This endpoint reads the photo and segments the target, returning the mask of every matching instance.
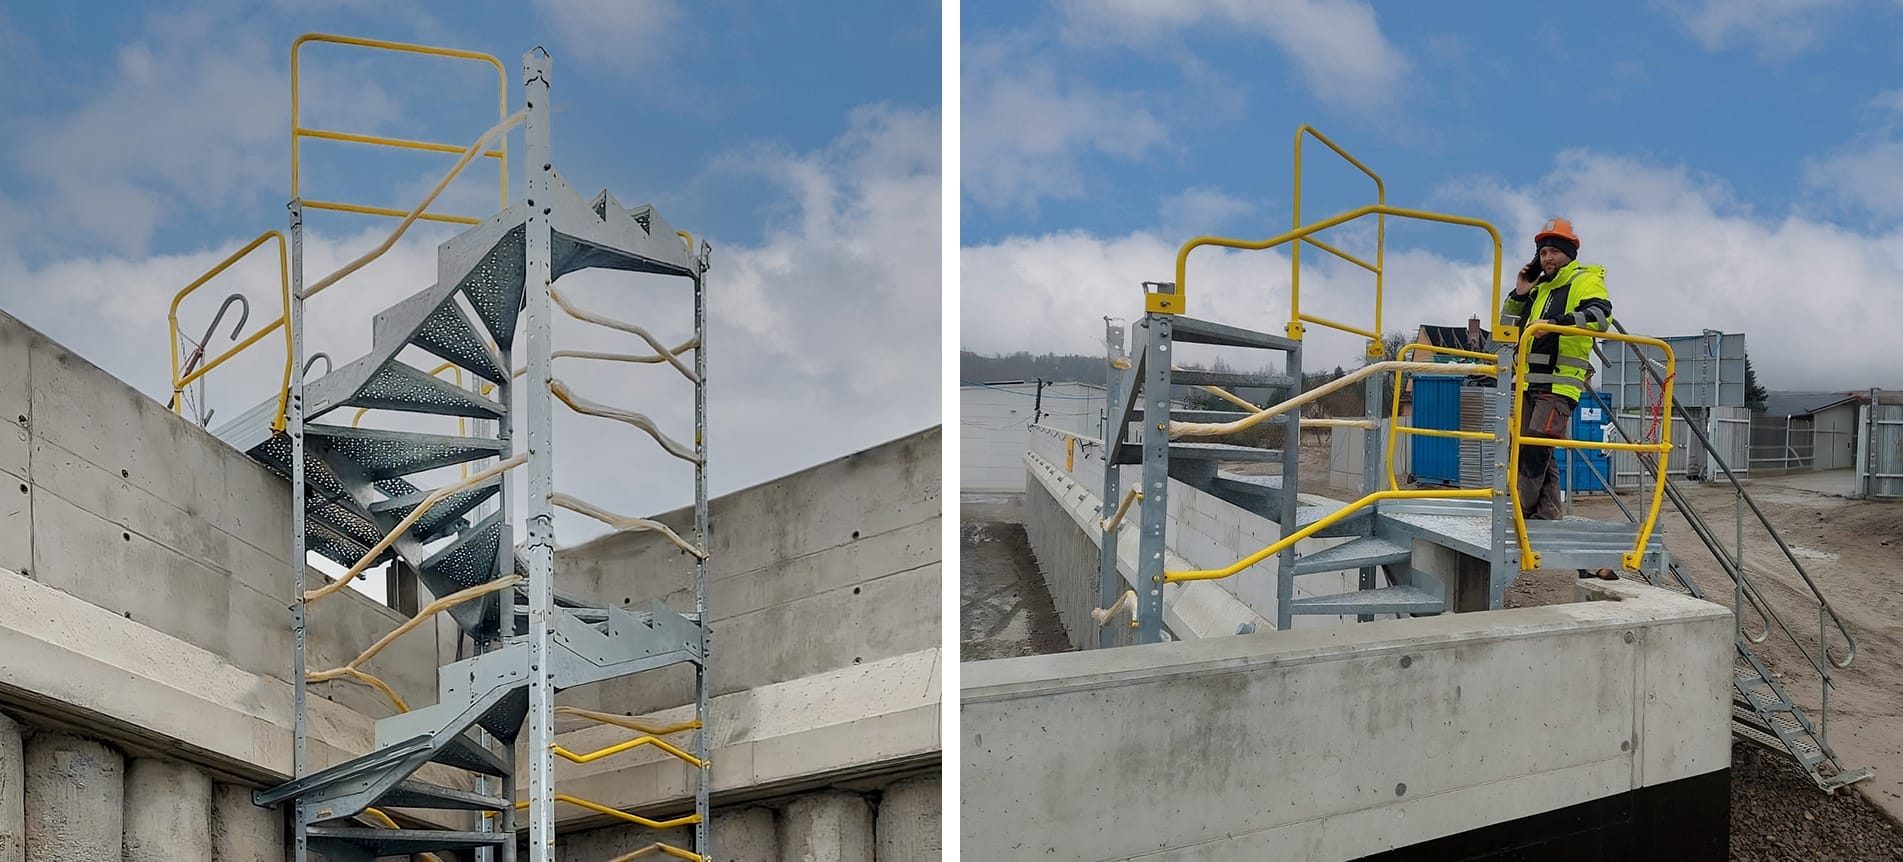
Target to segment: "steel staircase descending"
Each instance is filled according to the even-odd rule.
[[[375,314],[370,351],[313,379],[298,378],[213,433],[291,483],[294,492],[294,777],[253,797],[261,806],[291,805],[294,861],[313,850],[336,862],[353,862],[442,851],[471,851],[484,862],[516,859],[515,811],[528,807],[531,858],[553,859],[553,757],[589,759],[652,743],[689,764],[695,813],[661,822],[623,813],[621,818],[653,827],[694,826],[694,852],[658,843],[644,851],[700,861],[709,858],[707,830],[705,559],[706,528],[704,290],[710,247],[671,227],[651,206],[625,207],[605,191],[586,201],[554,170],[549,147],[548,55],[539,49],[523,58],[524,108],[465,151],[462,160],[380,249],[305,290],[301,256],[304,207],[401,216],[398,212],[298,199],[295,146],[285,318],[291,348],[286,368],[303,367],[302,303],[386,249],[490,140],[518,122],[526,127],[528,183],[487,220],[439,218],[473,225],[439,246],[436,283]],[[411,710],[389,686],[356,670],[384,641],[346,667],[306,677],[306,606],[348,585],[338,582],[305,592],[303,555],[310,550],[348,569],[344,581],[375,564],[400,562],[435,599],[414,621],[445,610],[476,646],[476,655],[438,668],[436,704]],[[572,409],[639,425],[674,456],[695,463],[696,546],[654,522],[618,516],[554,492],[550,411],[557,396]],[[553,513],[558,504],[623,529],[658,529],[698,559],[692,612],[679,613],[660,603],[639,612],[556,590],[553,580]],[[551,302],[584,321],[644,336],[663,356],[591,354],[582,358],[671,363],[695,385],[695,442],[674,445],[639,414],[585,402],[551,377]],[[569,753],[553,744],[556,691],[682,663],[696,666],[695,719],[591,755]],[[556,297],[550,285],[564,275],[591,268],[681,277],[693,282],[694,338],[669,352],[639,327],[579,312]],[[375,751],[315,771],[307,769],[305,686],[340,672],[379,687],[401,712],[377,721]],[[364,410],[465,420],[454,434],[356,427]],[[485,61],[502,70],[493,56],[313,33],[300,39]],[[382,809],[438,810],[467,828],[401,829]],[[513,533],[509,488],[526,478],[528,541],[519,548]],[[471,389],[449,382],[413,362],[428,354],[474,377]],[[516,802],[518,738],[529,735],[527,801]],[[693,728],[693,754],[657,738]],[[450,151],[445,145],[366,138],[377,145]],[[639,729],[624,718],[590,713],[590,719]],[[418,772],[442,767],[443,782],[421,780]],[[180,293],[181,298],[228,265],[228,261]],[[299,128],[293,114],[293,133],[353,140]],[[511,439],[518,417],[527,429],[526,440]],[[675,357],[693,348],[694,371]],[[439,478],[460,464],[465,478]]]
[[[1734,583],[1735,655],[1733,678],[1733,730],[1737,735],[1763,747],[1790,755],[1819,788],[1827,793],[1873,776],[1871,769],[1847,767],[1828,744],[1824,727],[1811,718],[1751,647],[1768,637],[1773,620],[1820,675],[1823,691],[1824,718],[1827,722],[1828,691],[1832,684],[1828,653],[1820,659],[1811,655],[1760,595],[1735,557],[1728,551],[1669,474],[1665,481],[1665,495]],[[1650,584],[1703,599],[1706,592],[1673,562],[1661,570],[1644,573]],[[1704,434],[1679,410],[1706,453],[1733,482],[1742,503],[1748,496]],[[1622,437],[1632,440],[1617,414],[1596,389],[1586,391],[1617,427]],[[1750,607],[1765,626],[1757,637],[1747,634],[1743,625],[1745,608]],[[1639,462],[1649,475],[1656,477],[1660,466],[1654,458],[1640,457]],[[1607,489],[1614,486],[1588,459],[1582,462]],[[1615,496],[1611,497],[1630,521],[1636,516]],[[1768,519],[1763,525],[1776,534]],[[1854,639],[1849,644],[1854,656]]]

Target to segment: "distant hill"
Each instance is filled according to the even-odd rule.
[[[997,356],[984,356],[971,351],[960,351],[960,381],[967,384],[1041,379],[1054,382],[1077,382],[1102,386],[1104,382],[1105,357],[1101,356],[1047,354],[1035,355],[1026,351]]]

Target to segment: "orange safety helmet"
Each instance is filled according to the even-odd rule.
[[[1550,237],[1554,237],[1566,240],[1576,248],[1580,245],[1579,239],[1576,235],[1570,220],[1563,218],[1554,218],[1548,220],[1540,232],[1536,234],[1535,239],[1536,244]]]

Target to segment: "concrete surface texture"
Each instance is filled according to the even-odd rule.
[[[220,862],[283,862],[285,844],[283,818],[280,811],[258,807],[252,801],[252,787],[217,784],[213,790],[210,834],[213,848],[212,858]]]
[[[884,789],[877,805],[875,828],[875,857],[882,862],[897,862],[901,860],[935,860],[941,858],[942,784],[939,775],[902,780]]]
[[[1591,582],[1579,589],[1598,601],[1109,650],[1007,659],[963,665],[961,813],[964,852],[974,857],[1102,860],[1251,858],[1350,859],[1631,790],[1728,768],[1731,620],[1723,608],[1632,582]],[[1103,799],[1142,797],[1150,815],[1132,819]]]
[[[941,858],[939,839],[939,775],[933,774],[899,780],[882,788],[857,785],[852,789],[828,788],[764,802],[716,809],[710,822],[715,857],[722,862],[932,862]],[[687,829],[657,831],[634,825],[616,825],[559,836],[557,857],[565,862],[595,862],[636,851],[657,841],[688,847],[692,839]]]
[[[709,676],[712,694],[725,694],[934,647],[940,643],[941,524],[940,457],[942,429],[933,428],[711,501],[709,614],[715,638]],[[661,599],[676,610],[692,610],[692,558],[655,533],[621,533],[557,552],[559,584],[637,610]],[[692,673],[685,666],[605,683],[565,695],[565,703],[609,711],[644,712],[691,701]],[[675,511],[657,519],[684,533],[691,529],[692,511]]]
[[[807,861],[870,862],[874,859],[873,809],[862,796],[853,793],[829,791],[801,796],[786,808],[784,842],[786,855],[791,860]]]
[[[4,714],[0,714],[0,862],[23,862],[25,847],[23,750],[20,725]]]
[[[0,367],[11,371],[0,384],[0,565],[229,659],[244,670],[288,679],[291,652],[290,499],[288,484],[206,432],[4,313],[0,313]],[[402,622],[404,617],[350,589],[312,608],[309,659],[313,669],[340,665]],[[428,633],[403,637],[374,661],[372,669],[418,706],[433,702],[438,646]],[[357,709],[383,714],[388,708],[372,689],[328,682],[315,690]],[[307,583],[324,582],[313,570]]]
[[[28,862],[69,862],[73,860],[108,860],[122,857],[124,834],[124,758],[118,751],[98,742],[56,732],[33,733],[26,739],[24,757],[24,818],[26,826],[25,857]]]
[[[205,773],[185,764],[145,758],[130,761],[125,778],[124,858],[150,862],[199,862],[213,858],[212,836],[212,781]]]

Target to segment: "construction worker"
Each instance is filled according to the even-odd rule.
[[[1535,236],[1535,258],[1521,270],[1515,288],[1502,306],[1502,324],[1523,327],[1541,321],[1604,332],[1612,313],[1602,267],[1578,262],[1579,240],[1569,219],[1550,219]],[[1569,439],[1570,423],[1591,371],[1592,337],[1543,333],[1527,346],[1527,386],[1522,405],[1521,436]],[[1554,448],[1538,445],[1521,446],[1517,483],[1524,518],[1554,521],[1560,517],[1560,474]],[[1617,577],[1616,573],[1600,569],[1599,577]]]

